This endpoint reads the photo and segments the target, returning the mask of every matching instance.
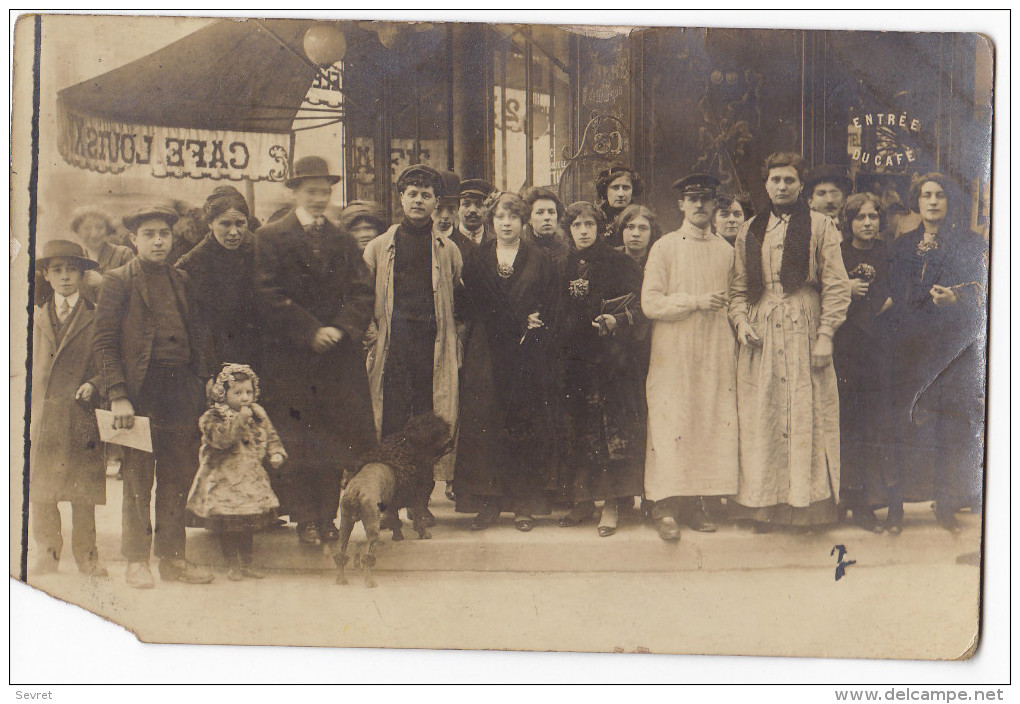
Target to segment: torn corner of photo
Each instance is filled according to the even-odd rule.
[[[101,441],[132,448],[151,453],[153,452],[149,418],[142,416],[135,416],[133,425],[129,428],[114,428],[114,416],[112,412],[97,408],[95,412]]]

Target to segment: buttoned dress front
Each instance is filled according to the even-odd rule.
[[[833,335],[845,318],[850,301],[850,288],[840,249],[840,236],[829,217],[812,212],[807,281],[793,292],[785,292],[779,278],[789,218],[770,213],[761,251],[764,292],[756,302],[749,301],[745,254],[750,220],[737,236],[734,278],[731,282],[729,316],[735,328],[743,321],[750,323],[762,346],[741,345],[737,356],[737,401],[740,466],[736,516],[796,525],[834,522],[839,493],[840,463],[839,438],[839,405],[836,375],[831,361],[821,369],[811,368],[811,350],[819,333]]]
[[[680,229],[668,234],[654,244],[648,256],[642,290],[642,311],[653,322],[650,365],[647,379],[648,431],[645,477],[645,498],[656,501],[675,496],[730,495],[737,493],[737,431],[735,339],[725,309],[713,310],[697,309],[696,296],[728,290],[733,266],[733,248],[720,237],[685,222]]]

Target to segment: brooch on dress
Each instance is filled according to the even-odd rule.
[[[579,278],[569,282],[569,295],[575,299],[580,299],[586,297],[589,292],[589,281],[583,278]]]
[[[500,277],[504,279],[510,278],[514,273],[514,269],[512,264],[497,263],[497,272]]]
[[[917,244],[916,251],[917,255],[922,256],[926,255],[928,253],[938,249],[938,241],[934,239],[927,240],[923,239]]]

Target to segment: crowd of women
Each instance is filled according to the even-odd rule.
[[[259,576],[250,563],[250,543],[235,538],[288,514],[306,545],[334,540],[341,477],[372,444],[421,412],[437,412],[455,427],[456,450],[435,469],[457,511],[473,513],[472,529],[485,530],[507,511],[525,533],[558,508],[562,528],[593,523],[599,536],[612,536],[622,516],[652,519],[663,540],[680,540],[680,524],[711,532],[720,521],[749,522],[755,532],[833,524],[845,508],[865,531],[900,533],[904,502],[933,501],[938,525],[957,533],[956,511],[980,508],[982,491],[986,241],[961,224],[965,204],[951,181],[937,172],[915,177],[908,204],[919,217],[917,229],[890,238],[880,198],[868,192],[848,194],[836,210],[814,209],[805,161],[794,153],[775,153],[762,170],[768,202],[757,216],[745,194],[721,192],[716,178],[694,173],[676,182],[682,227],[663,236],[655,213],[640,204],[643,182],[634,170],[618,165],[599,174],[598,201],[563,204],[549,188],[502,194],[483,181],[412,165],[397,180],[404,218],[391,226],[375,203],[356,201],[337,212],[329,201],[336,177],[318,157],[299,160],[287,185],[295,192],[295,205],[259,227],[240,192],[216,187],[202,210],[208,234],[195,245],[175,231],[166,257],[187,279],[196,306],[178,305],[181,316],[195,315],[207,335],[208,409],[203,417],[202,470],[184,500],[195,523],[235,535],[223,542],[225,555],[239,557],[236,576]],[[125,219],[131,241],[114,245],[115,222],[98,209],[81,210],[70,226],[84,247],[64,254],[82,272],[81,297],[111,315],[110,272],[127,270],[149,218],[174,226],[183,220],[152,208]],[[210,479],[209,458],[249,436],[229,424],[242,417],[256,441],[244,473],[235,458]],[[36,300],[59,332],[66,298],[40,282]],[[99,378],[92,388],[125,427],[131,414],[117,404],[117,380]],[[97,491],[83,498],[80,484],[66,483],[39,500],[103,503]],[[198,582],[210,580],[184,560],[182,547],[162,577]],[[97,332],[96,355],[103,360],[113,342]],[[228,527],[208,514],[211,504],[234,517]],[[128,572],[132,586],[151,586],[149,578]],[[40,455],[33,463],[82,461]],[[77,378],[67,403],[88,384]],[[259,516],[238,529],[237,516]],[[202,408],[186,419],[195,429]]]

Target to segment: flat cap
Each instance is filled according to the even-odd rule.
[[[402,190],[407,180],[416,175],[421,175],[429,179],[433,187],[434,192],[437,197],[441,197],[444,193],[444,185],[443,178],[437,170],[425,164],[414,164],[405,168],[398,177],[396,184],[397,190]]]
[[[833,183],[843,191],[844,195],[847,195],[853,191],[852,183],[846,168],[823,164],[812,168],[807,174],[804,181],[805,196],[809,197],[816,186],[822,183]]]
[[[715,197],[720,184],[719,180],[712,175],[701,173],[695,173],[678,180],[672,184],[672,188],[677,191],[681,197],[686,196],[701,195]]]
[[[166,222],[171,227],[178,221],[179,215],[175,209],[166,206],[158,205],[153,205],[140,208],[133,212],[123,216],[122,221],[125,227],[132,232],[136,232],[141,223],[147,220],[154,219],[160,219]]]

